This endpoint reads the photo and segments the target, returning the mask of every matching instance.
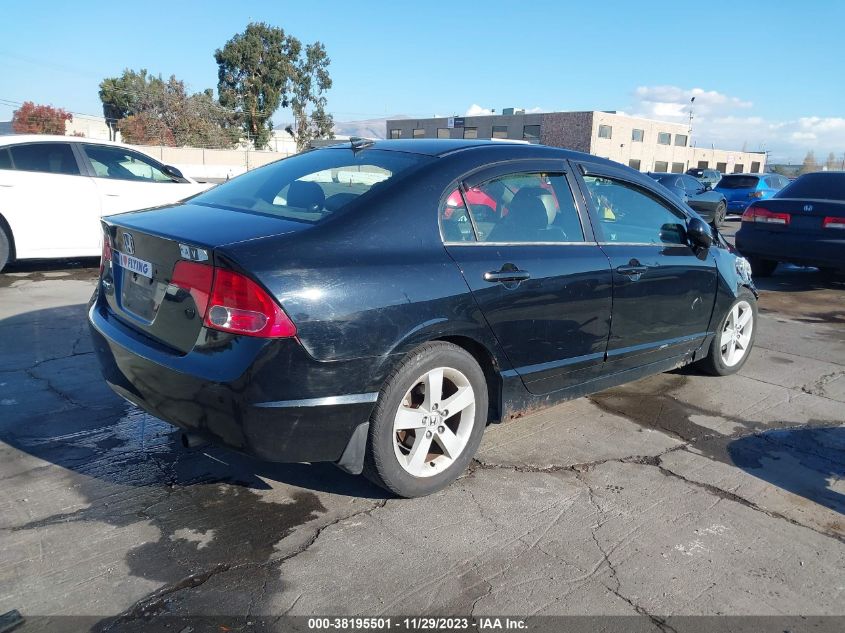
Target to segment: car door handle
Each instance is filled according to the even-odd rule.
[[[628,276],[634,281],[638,280],[640,276],[647,272],[649,266],[637,265],[627,265],[623,266],[616,267],[616,271],[621,274]]]
[[[484,280],[490,282],[500,282],[504,283],[522,281],[526,280],[530,278],[530,273],[526,271],[516,269],[514,270],[507,270],[493,271],[484,273]]]

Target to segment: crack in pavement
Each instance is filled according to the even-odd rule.
[[[202,586],[213,577],[230,572],[253,568],[258,569],[265,568],[268,574],[263,589],[266,593],[266,586],[269,581],[269,567],[280,566],[311,548],[323,533],[327,529],[341,522],[363,515],[369,514],[385,506],[388,498],[377,502],[369,508],[357,511],[337,518],[315,530],[314,535],[305,543],[287,555],[262,562],[252,562],[237,564],[219,563],[210,569],[192,574],[175,583],[167,584],[137,601],[130,607],[101,626],[94,629],[97,633],[107,633],[126,623],[161,613],[166,607],[166,603],[174,594]],[[253,599],[249,608],[248,617],[257,603],[258,599]]]

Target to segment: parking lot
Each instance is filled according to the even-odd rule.
[[[784,268],[761,284],[759,327],[753,356],[738,375],[716,379],[685,368],[583,398],[516,421],[489,427],[473,468],[445,491],[415,500],[386,499],[382,490],[326,464],[264,464],[222,449],[184,450],[174,429],[121,400],[102,381],[87,332],[85,306],[96,284],[97,261],[20,264],[0,275],[0,587],[0,613],[17,608],[24,616],[91,615],[102,630],[142,630],[149,614],[216,615],[230,628],[246,627],[254,616],[287,614],[642,615],[658,625],[667,615],[845,615],[845,280],[824,277],[812,269]]]

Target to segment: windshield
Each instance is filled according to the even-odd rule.
[[[359,198],[379,188],[399,174],[432,159],[423,155],[371,149],[354,151],[350,148],[334,148],[305,152],[249,172],[227,183],[222,184],[192,199],[192,203],[225,207],[235,210],[265,214],[298,221],[317,222],[339,211]]]
[[[755,188],[759,182],[759,178],[755,176],[733,175],[727,175],[722,177],[718,184],[719,189],[734,189]]]
[[[845,201],[845,172],[837,173],[821,173],[804,174],[774,195],[778,198],[798,198],[821,199]]]

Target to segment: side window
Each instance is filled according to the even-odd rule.
[[[151,182],[175,182],[165,174],[153,160],[139,153],[119,147],[99,145],[92,145],[82,144],[84,151],[91,162],[97,177],[124,180]]]
[[[476,241],[475,235],[463,197],[459,189],[454,189],[444,202],[439,212],[439,221],[444,242],[472,242]]]
[[[684,215],[666,205],[651,194],[632,185],[605,177],[585,176],[584,180],[592,202],[598,216],[598,226],[605,242],[614,243],[659,244],[686,244],[686,224]]]
[[[8,148],[0,148],[0,169],[4,169],[8,170],[12,169],[11,157]]]
[[[693,177],[686,176],[682,178],[684,185],[687,192],[692,194],[697,193],[702,189],[702,183]]]
[[[584,242],[584,234],[566,177],[561,173],[536,173],[517,173],[499,177],[467,190],[464,196],[476,230],[478,242],[510,242],[525,243],[548,242]]]
[[[76,175],[80,173],[76,159],[70,146],[66,143],[33,143],[29,144],[14,146],[9,149],[17,170],[31,171],[69,175]]]

